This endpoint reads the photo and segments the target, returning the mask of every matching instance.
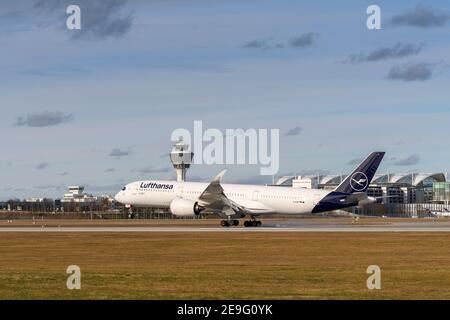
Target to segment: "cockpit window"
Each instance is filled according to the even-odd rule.
[[[123,187],[122,191],[125,191],[126,189],[126,187]]]

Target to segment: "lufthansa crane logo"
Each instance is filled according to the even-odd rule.
[[[355,191],[362,191],[366,189],[368,185],[368,179],[366,175],[362,172],[355,172],[351,177],[350,184],[351,188]]]

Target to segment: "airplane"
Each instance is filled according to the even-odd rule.
[[[430,213],[435,216],[440,217],[450,217],[450,213],[449,209],[445,208],[444,207],[442,211],[434,211],[428,210],[429,212]]]
[[[366,192],[386,152],[372,152],[354,171],[333,190],[313,189],[302,189],[276,186],[233,184],[225,184],[221,183],[225,170],[221,171],[210,183],[182,181],[184,182],[154,180],[133,182],[128,184],[115,196],[115,200],[129,207],[150,207],[169,208],[173,215],[180,217],[193,217],[206,214],[215,214],[222,218],[221,227],[239,226],[239,219],[249,216],[250,220],[244,222],[244,227],[258,227],[263,224],[256,218],[261,215],[309,215],[377,202],[377,198],[368,196]]]

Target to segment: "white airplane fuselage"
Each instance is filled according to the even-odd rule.
[[[289,187],[273,186],[232,184],[221,184],[224,190],[225,196],[236,203],[252,210],[257,214],[290,214],[295,215],[310,214],[321,199],[330,193],[330,191],[318,189],[300,189]],[[194,182],[182,182],[158,180],[153,180],[149,181],[139,181],[130,183],[121,191],[117,194],[115,198],[118,202],[136,207],[150,207],[169,208],[172,201],[177,198],[181,198],[189,200],[196,201],[208,185],[210,183]]]

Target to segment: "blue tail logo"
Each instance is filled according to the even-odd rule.
[[[345,193],[366,192],[386,152],[373,152],[335,189],[335,191]]]
[[[352,174],[350,182],[350,185],[353,190],[357,192],[360,192],[367,188],[368,184],[368,179],[366,175],[362,172],[354,172],[356,173]]]
[[[357,205],[358,201],[350,202],[345,201],[351,194],[357,192],[359,193],[366,192],[386,152],[373,152],[349,175],[346,177],[336,189],[328,194],[313,208],[312,213],[316,213],[340,209]]]

